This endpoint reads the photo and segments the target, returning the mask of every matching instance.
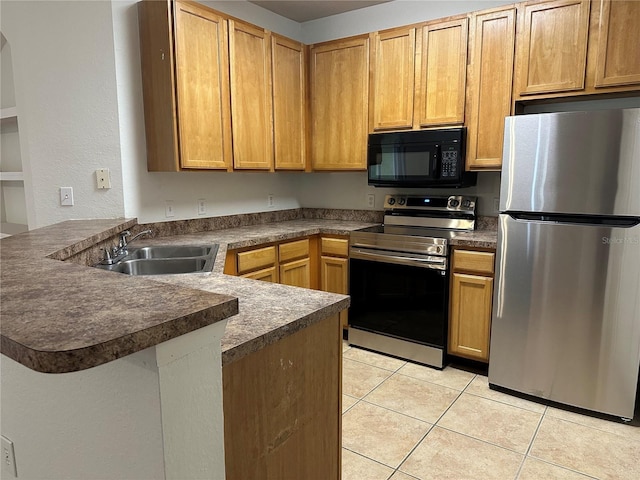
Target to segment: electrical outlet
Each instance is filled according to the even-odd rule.
[[[110,189],[111,187],[110,176],[110,172],[108,168],[96,169],[96,173],[97,189]]]
[[[167,218],[175,216],[174,207],[173,201],[166,201],[165,204],[165,215]]]
[[[6,474],[12,475],[13,477],[17,477],[17,469],[15,459],[15,455],[13,442],[4,436],[0,436],[1,440],[2,460],[2,466],[1,470],[3,479]]]
[[[206,213],[206,200],[204,199],[198,199],[197,204],[197,209],[198,215],[205,215]]]
[[[375,206],[375,195],[373,194],[367,194],[366,197],[366,202],[368,207],[370,208],[374,208]]]
[[[71,187],[60,187],[60,204],[63,206],[72,206],[74,205],[73,194],[73,188]]]
[[[274,198],[273,194],[269,194],[267,198],[267,206],[269,207],[273,207],[274,205]]]
[[[493,207],[494,213],[498,213],[500,210],[500,199],[496,197],[493,200]]]

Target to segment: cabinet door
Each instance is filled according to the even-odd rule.
[[[595,87],[605,87],[623,85],[640,84],[640,1],[622,1],[600,0],[599,4],[600,10],[600,21],[598,27],[597,62],[595,73]]]
[[[306,134],[307,89],[306,66],[307,58],[305,45],[272,33],[272,60],[274,136],[275,170],[304,170],[306,166],[307,149]]]
[[[248,278],[256,280],[266,281],[269,282],[278,283],[278,272],[275,266],[242,275],[239,275],[244,278]]]
[[[464,120],[468,28],[468,18],[458,20],[429,24],[422,27],[418,47],[420,54],[420,59],[416,68],[416,112],[415,117],[420,126],[430,126],[456,124],[462,124]]]
[[[311,46],[310,51],[311,124],[312,141],[311,146],[312,164],[314,170],[365,170],[368,127],[368,105],[369,41],[368,37],[358,37]]]
[[[233,169],[273,169],[272,87],[271,82],[271,46],[269,34],[265,30],[234,20],[229,20],[229,37],[232,127],[233,139]]]
[[[492,301],[493,279],[489,277],[455,273],[452,276],[450,320],[449,325],[449,353],[472,359],[487,362],[489,357],[489,348]]]
[[[510,115],[515,39],[515,7],[505,9],[474,13],[471,17],[469,44],[468,91],[466,102],[467,148],[467,170],[501,168],[505,117]]]
[[[334,293],[344,294],[348,294],[348,260],[345,258],[339,258],[322,256],[320,261],[321,277],[321,290]]]
[[[286,263],[280,265],[280,283],[282,284],[306,288],[310,288],[311,279],[310,264],[310,259],[308,258]]]
[[[522,13],[524,25],[518,35],[517,68],[518,82],[516,94],[523,95],[582,90],[584,87],[590,0],[559,0],[543,3],[525,4],[518,12],[519,17]]]
[[[370,125],[370,131],[375,131],[389,129],[409,129],[413,126],[415,59],[415,28],[400,28],[372,34],[371,59],[371,79],[369,105]]]
[[[177,111],[179,129],[180,163],[182,168],[213,169],[226,169],[231,163],[231,151],[227,43],[227,29],[226,20],[206,8],[190,3],[175,1],[175,36]]]

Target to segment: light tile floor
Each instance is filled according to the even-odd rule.
[[[344,342],[343,363],[343,445],[342,480],[554,480],[584,480],[589,479],[612,480],[640,479],[640,428],[582,415],[539,404],[488,389],[488,377],[449,367],[440,371],[353,347]]]

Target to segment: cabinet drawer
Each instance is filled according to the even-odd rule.
[[[494,271],[494,262],[495,254],[491,252],[487,252],[467,250],[454,250],[453,255],[453,270],[456,271],[461,270],[492,275]]]
[[[241,274],[250,271],[274,265],[276,261],[276,254],[275,245],[263,248],[237,253],[238,274]]]
[[[300,240],[286,243],[279,245],[279,259],[280,263],[289,261],[295,259],[309,256],[309,239]]]
[[[331,256],[339,256],[348,257],[348,239],[330,238],[321,238],[321,254]]]

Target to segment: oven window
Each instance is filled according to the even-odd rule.
[[[443,348],[445,343],[447,316],[448,275],[444,275],[439,271],[417,267],[354,259],[350,259],[350,284],[351,306],[349,312],[349,323],[354,327],[398,338]]]

